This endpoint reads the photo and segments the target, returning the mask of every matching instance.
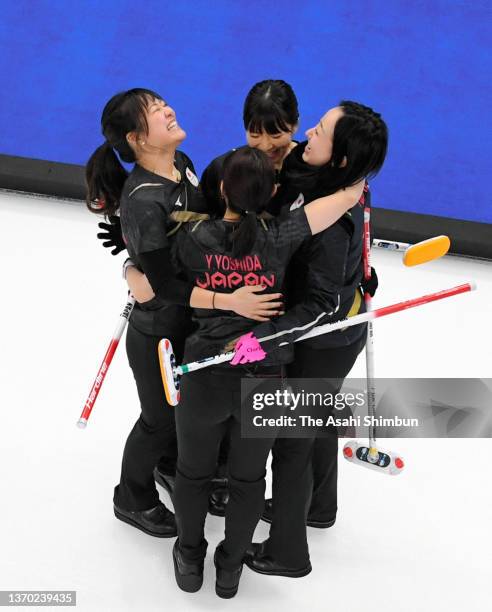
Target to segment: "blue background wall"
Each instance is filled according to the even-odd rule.
[[[366,103],[382,113],[390,128],[390,151],[384,170],[373,183],[374,202],[377,206],[492,223],[492,209],[489,205],[492,90],[490,82],[492,71],[492,5],[489,1],[387,0],[306,1],[278,0],[195,0],[178,4],[155,0],[64,1],[1,1],[0,40],[2,52],[0,153],[83,165],[94,148],[102,142],[99,123],[102,106],[114,92],[136,86],[155,88],[175,109],[188,137],[183,146],[200,172],[211,158],[244,141],[241,103],[252,84],[266,78],[282,78],[291,83],[298,97],[301,111],[300,135],[343,97]]]

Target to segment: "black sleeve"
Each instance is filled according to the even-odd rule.
[[[295,252],[307,238],[312,237],[312,232],[303,206],[293,212],[286,214],[272,220],[272,223],[275,227],[276,231],[275,235],[276,245],[280,255],[281,259],[287,263]]]
[[[134,197],[131,206],[126,209],[124,217],[122,215],[122,228],[127,244],[129,252],[137,255],[155,250],[169,247],[169,243],[167,235],[168,228],[167,223],[167,217],[159,203],[159,198],[162,198],[162,193],[157,189],[149,188],[145,188]]]
[[[190,297],[194,287],[192,283],[180,280],[176,276],[176,272],[172,262],[170,249],[167,247],[139,254],[139,260],[143,271],[147,277],[152,288],[156,296],[162,300],[165,304],[170,304],[188,306],[190,301]]]
[[[255,327],[252,331],[258,339],[265,338],[270,338],[262,342],[262,346],[267,353],[272,352],[285,343],[291,343],[314,327],[340,318],[339,311],[341,300],[341,292],[345,282],[347,259],[349,251],[351,236],[339,221],[332,226],[304,243],[296,255],[307,262],[307,277],[303,285],[306,289],[303,301],[294,306],[283,315]]]

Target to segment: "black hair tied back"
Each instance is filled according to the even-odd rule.
[[[107,217],[114,214],[119,207],[119,202],[122,190],[128,174],[119,161],[111,145],[106,141],[96,149],[89,159],[86,165],[86,181],[87,189],[86,202],[90,211],[99,214],[103,214]]]
[[[127,140],[128,132],[147,133],[148,127],[146,116],[147,106],[154,100],[162,100],[161,96],[151,90],[140,88],[136,88],[116,94],[110,99],[104,107],[101,119],[101,130],[106,141],[93,152],[86,165],[86,180],[87,190],[86,201],[89,211],[109,216],[115,213],[119,207],[119,201],[128,173],[119,161],[118,156],[125,162],[133,164],[136,160],[135,155]]]
[[[233,257],[241,257],[249,253],[255,244],[258,230],[257,214],[263,211],[271,198],[275,184],[275,175],[273,166],[267,155],[257,149],[244,147],[229,154],[224,162],[223,171],[223,177],[224,193],[230,210],[242,216],[241,220],[232,234],[232,243],[231,248]]]

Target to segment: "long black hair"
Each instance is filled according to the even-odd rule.
[[[244,147],[230,153],[224,161],[223,170],[223,190],[230,210],[241,215],[241,219],[231,235],[231,248],[233,257],[242,257],[250,252],[256,240],[257,232],[257,220],[256,215],[263,211],[271,198],[275,184],[275,175],[273,166],[267,155],[258,149],[248,147]]]
[[[115,150],[123,162],[134,163],[136,159],[134,152],[127,141],[126,136],[129,132],[148,133],[148,126],[146,118],[146,109],[153,100],[163,100],[160,95],[151,90],[142,88],[135,88],[114,95],[107,103],[103,110],[101,120],[101,127],[105,142],[95,150],[87,162],[85,171],[87,188],[86,201],[88,207],[91,212],[108,216],[115,213],[119,206],[119,202],[124,183],[128,174],[120,162]]]
[[[341,101],[339,107],[343,110],[343,114],[336,123],[334,130],[332,154],[330,160],[321,167],[310,166],[310,171],[306,171],[306,166],[299,172],[297,167],[287,174],[287,179],[309,190],[314,189],[318,197],[322,195],[327,195],[352,185],[364,178],[372,178],[379,172],[385,160],[388,144],[388,129],[381,115],[369,107],[353,101]],[[345,157],[347,161],[345,165],[341,167]]]
[[[299,115],[297,99],[291,86],[283,80],[265,80],[255,84],[248,93],[243,107],[243,120],[245,129],[249,132],[274,134],[290,131],[292,127],[298,123]]]

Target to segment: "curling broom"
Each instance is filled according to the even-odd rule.
[[[79,419],[76,425],[83,430],[86,426],[89,418],[113,357],[127,324],[135,303],[135,298],[130,295],[126,304],[119,317],[118,323],[95,379],[85,403]]]
[[[475,282],[469,282],[464,284],[383,307],[339,321],[322,325],[314,328],[294,341],[296,342],[328,333],[344,328],[368,322],[372,320],[436,301],[472,291],[476,289]],[[165,338],[159,342],[159,356],[161,371],[166,398],[169,404],[175,406],[179,403],[180,395],[179,389],[181,376],[190,372],[229,361],[234,357],[235,351],[224,353],[182,365],[177,366],[171,342]],[[261,343],[272,338],[268,336],[257,340]]]

